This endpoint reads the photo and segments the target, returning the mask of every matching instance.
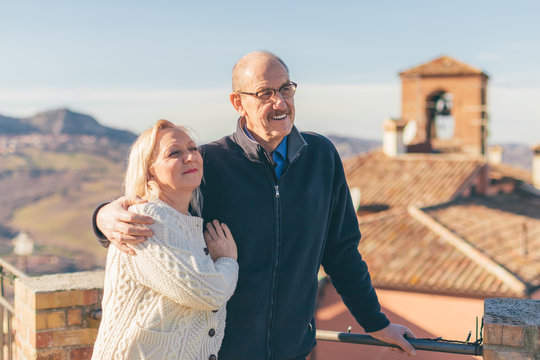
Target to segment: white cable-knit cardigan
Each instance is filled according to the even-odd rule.
[[[143,243],[133,246],[137,255],[127,255],[111,245],[108,251],[102,308],[103,314],[92,358],[96,360],[121,359],[170,360],[174,359],[199,360],[214,359],[220,347],[224,333],[226,312],[225,304],[234,292],[238,276],[238,263],[230,258],[220,258],[214,263],[208,253],[203,236],[203,220],[198,217],[183,215],[162,201],[158,201],[130,206],[131,211],[151,216],[155,221],[150,227],[154,234]]]

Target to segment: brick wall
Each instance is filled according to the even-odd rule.
[[[94,310],[101,308],[104,271],[94,271],[15,279],[15,325],[16,359],[23,360],[35,359],[42,360],[87,360],[91,358],[93,345],[97,334],[99,322],[90,316]],[[540,300],[506,299],[486,299],[484,305],[485,322],[483,335],[484,341],[484,360],[540,360]]]
[[[101,307],[102,292],[104,272],[100,271],[64,274],[48,275],[23,279],[17,279],[15,283],[15,317],[14,321],[16,334],[17,359],[24,360],[34,359],[45,360],[83,360],[90,359],[99,324],[89,316],[92,311]]]
[[[486,299],[484,305],[484,331],[483,335],[484,343],[484,360],[540,360],[540,300],[504,299]]]
[[[446,75],[436,76],[402,76],[402,95],[401,118],[406,121],[414,120],[417,124],[418,129],[415,137],[411,144],[421,144],[427,142],[427,133],[428,121],[426,109],[428,99],[434,94],[442,91],[454,95],[451,113],[455,120],[454,129],[454,138],[446,142],[446,147],[452,144],[462,152],[472,154],[481,154],[484,135],[482,131],[482,124],[486,102],[485,96],[487,80],[482,74],[465,76],[456,75],[450,76]]]

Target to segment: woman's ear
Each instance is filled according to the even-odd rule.
[[[150,167],[148,170],[147,175],[147,180],[154,180],[155,176],[155,174],[153,168],[154,167]]]

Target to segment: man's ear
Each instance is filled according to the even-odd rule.
[[[233,92],[230,95],[230,101],[233,106],[240,115],[243,116],[245,115],[245,111],[243,106],[242,101],[240,94]]]

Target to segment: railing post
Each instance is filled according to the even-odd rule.
[[[484,318],[484,331],[483,335],[484,343],[484,360],[497,360],[501,359],[524,360],[540,360],[540,300],[511,299],[503,298],[485,299],[484,306],[485,311]]]
[[[101,307],[101,302],[104,272],[100,271],[49,275],[27,278],[17,278],[15,282],[15,312],[17,359],[23,360],[38,359],[70,360],[72,359],[87,360],[91,358],[93,345],[97,334],[97,322],[87,320],[87,313]]]
[[[4,313],[8,311],[3,308],[4,307],[0,307],[0,360],[4,360],[4,333],[5,335],[4,328]],[[9,313],[7,316],[8,316],[9,319]],[[10,357],[7,358],[10,359]]]

